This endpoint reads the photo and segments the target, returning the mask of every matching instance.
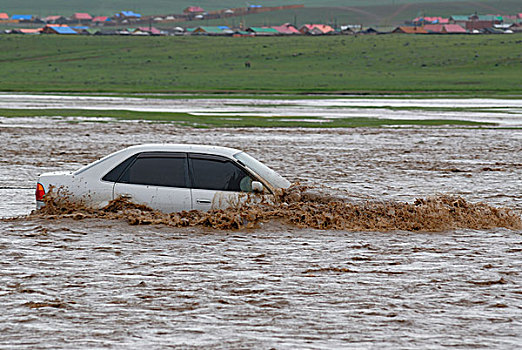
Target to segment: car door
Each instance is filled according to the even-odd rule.
[[[132,202],[145,205],[153,209],[168,213],[192,209],[191,191],[189,187],[189,180],[187,156],[186,153],[170,152],[145,152],[137,155],[130,163],[119,177],[114,186],[113,194],[114,198],[121,196],[128,197]]]
[[[226,157],[211,155],[189,153],[189,166],[192,183],[192,208],[198,210],[207,211],[211,209],[223,209],[240,204],[246,200],[248,193],[252,193],[252,176],[234,162]]]

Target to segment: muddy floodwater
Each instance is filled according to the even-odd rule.
[[[264,349],[397,348],[518,349],[522,348],[522,230],[498,227],[485,230],[463,229],[423,231],[321,230],[290,225],[281,220],[264,222],[252,229],[222,230],[204,227],[177,228],[159,224],[131,226],[126,220],[55,218],[28,215],[34,208],[35,179],[38,173],[59,170],[74,170],[109,153],[130,145],[154,142],[212,144],[243,149],[294,182],[329,189],[357,201],[409,202],[439,194],[459,196],[469,202],[509,208],[520,216],[522,212],[522,130],[516,128],[426,127],[331,129],[191,129],[163,123],[109,121],[93,122],[78,118],[0,118],[0,249],[2,253],[0,264],[0,349],[152,348]]]

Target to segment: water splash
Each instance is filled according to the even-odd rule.
[[[364,200],[355,201],[349,198],[321,192],[314,188],[297,184],[276,193],[274,201],[257,203],[249,201],[239,206],[223,210],[213,210],[208,212],[194,211],[185,211],[167,214],[152,209],[147,206],[133,203],[125,198],[117,198],[101,209],[93,209],[82,204],[69,201],[66,196],[46,196],[46,206],[39,211],[35,211],[29,216],[49,219],[68,218],[79,220],[89,218],[96,218],[116,220],[125,220],[132,225],[141,225],[160,224],[175,227],[208,227],[216,229],[230,230],[257,227],[262,223],[278,220],[286,224],[302,228],[329,230],[374,231],[392,231],[396,230],[415,231],[444,231],[454,229],[487,229],[502,227],[515,230],[522,229],[522,220],[519,214],[507,208],[497,208],[484,203],[471,203],[460,197],[449,195],[440,195],[417,199],[412,203],[388,201]]]

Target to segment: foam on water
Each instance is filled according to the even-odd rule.
[[[215,210],[204,212],[194,210],[168,214],[156,211],[144,205],[132,203],[128,199],[120,197],[112,201],[101,210],[90,208],[80,203],[71,202],[67,197],[54,195],[52,191],[46,196],[44,208],[29,215],[48,219],[65,218],[81,219],[94,218],[125,220],[132,225],[160,224],[175,227],[199,226],[226,230],[258,227],[260,223],[276,220],[301,228],[308,228],[328,230],[383,231],[405,230],[410,231],[443,231],[453,229],[488,229],[500,227],[512,229],[522,229],[522,221],[519,215],[507,208],[498,208],[482,203],[471,203],[458,196],[441,195],[418,199],[413,203],[390,201],[354,201],[350,199],[323,193],[307,186],[296,184],[277,193],[274,201],[257,203],[253,197],[244,204],[224,210]]]

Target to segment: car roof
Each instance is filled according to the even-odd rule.
[[[175,152],[200,153],[216,155],[231,158],[236,154],[243,152],[233,148],[217,146],[183,144],[153,143],[150,144],[146,144],[128,147],[108,155],[75,171],[74,174],[78,175],[84,172],[93,169],[97,169],[102,164],[112,164],[114,161],[119,162],[135,154],[143,152]]]
[[[143,152],[173,152],[202,153],[216,155],[220,155],[230,157],[242,151],[240,150],[226,147],[218,146],[207,145],[187,144],[143,144],[129,147],[125,149],[126,153],[133,154]]]
[[[107,164],[106,161],[110,164],[115,161],[119,162],[126,158],[138,153],[145,152],[177,152],[196,153],[200,153],[223,156],[228,158],[232,158],[236,154],[243,151],[226,147],[205,145],[185,144],[144,144],[129,147],[110,154],[96,161],[81,168],[73,173],[77,175],[94,168],[101,164]]]

